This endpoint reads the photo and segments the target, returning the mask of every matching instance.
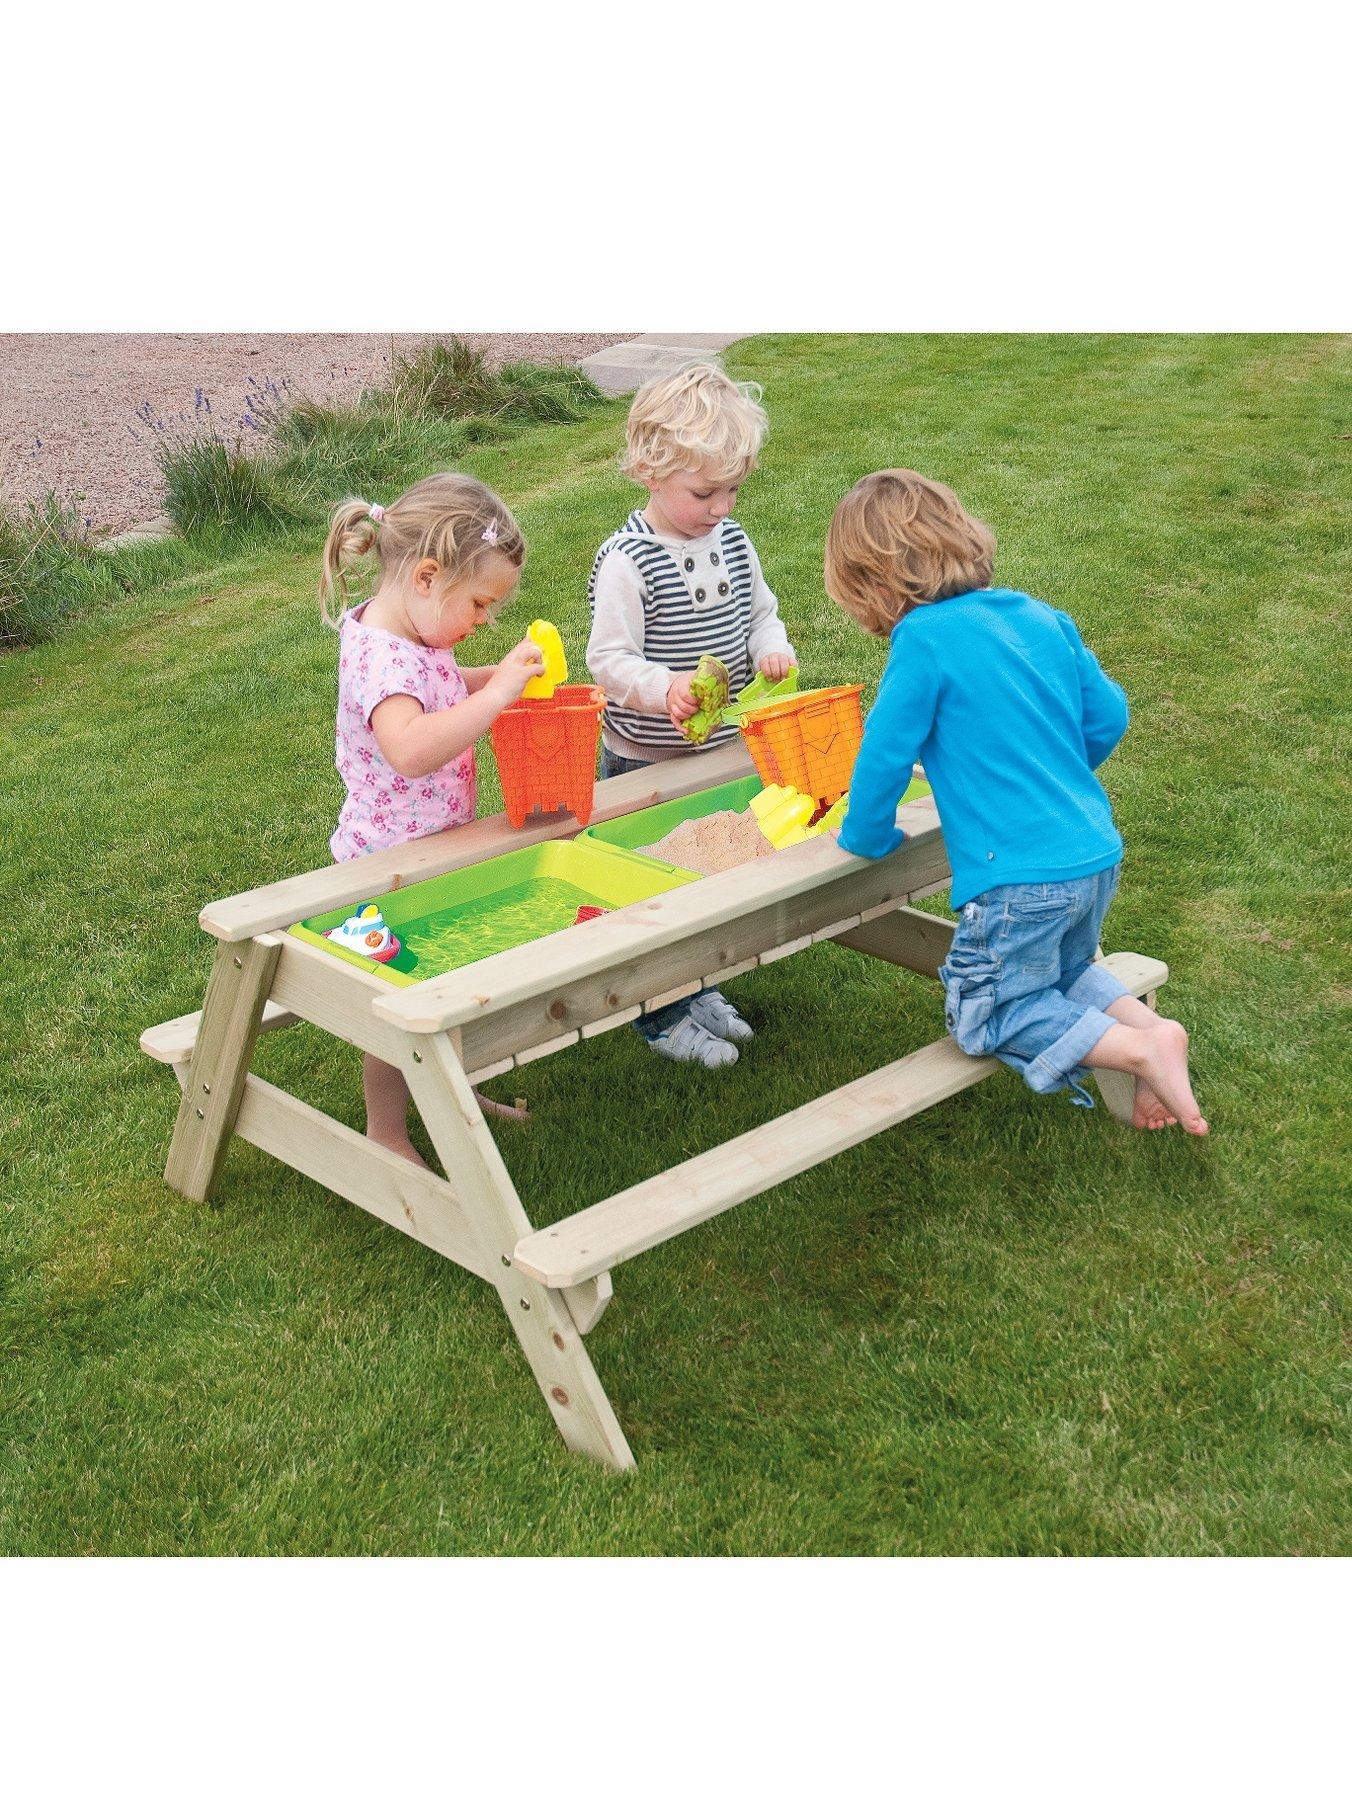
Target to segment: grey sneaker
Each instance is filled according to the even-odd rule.
[[[733,1064],[739,1059],[736,1046],[712,1034],[688,1014],[658,1036],[648,1040],[652,1050],[672,1060],[697,1063],[710,1069]]]
[[[707,989],[700,992],[691,1002],[689,1011],[692,1018],[713,1036],[733,1042],[746,1042],[754,1036],[753,1029],[732,1004],[716,989]]]

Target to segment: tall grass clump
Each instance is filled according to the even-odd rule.
[[[0,510],[0,649],[26,648],[53,637],[64,620],[121,591],[116,572],[91,539],[87,523],[75,505],[64,505],[52,492],[40,503],[30,502],[23,510]]]
[[[470,446],[492,434],[484,421],[431,418],[364,401],[350,406],[325,406],[301,399],[278,422],[274,438],[277,482],[298,498],[302,496],[318,520],[342,494],[366,487],[382,490],[404,485],[417,474],[453,465]]]
[[[145,402],[139,410],[137,434],[150,431],[165,490],[165,508],[180,533],[187,537],[208,536],[214,539],[290,527],[306,517],[302,498],[276,479],[275,457],[268,453],[270,444],[290,405],[284,387],[252,381],[250,397],[234,430],[223,430],[201,388],[197,389],[193,416],[166,421]],[[246,434],[252,433],[253,444],[245,448]]]
[[[604,397],[579,369],[566,365],[538,365],[520,361],[491,369],[484,356],[461,339],[428,342],[411,355],[394,358],[388,386],[377,399],[398,411],[447,418],[477,417],[514,423],[544,422],[575,423]]]
[[[276,478],[276,469],[269,459],[249,456],[240,445],[205,436],[167,446],[160,463],[166,489],[166,511],[184,536],[209,535],[231,536],[248,530],[290,526],[305,516],[301,496],[291,494]]]

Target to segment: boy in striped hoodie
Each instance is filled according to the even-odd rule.
[[[629,411],[623,468],[650,496],[597,552],[588,587],[592,626],[586,657],[591,675],[606,693],[601,770],[604,779],[726,741],[737,727],[718,728],[697,750],[679,728],[699,710],[690,681],[702,655],[709,653],[727,666],[734,695],[758,672],[777,681],[797,662],[753,545],[730,514],[741,484],[754,467],[769,424],[753,392],[712,364],[695,364],[641,387]],[[636,1027],[658,1054],[712,1068],[732,1064],[753,1029],[715,988],[636,1020]]]

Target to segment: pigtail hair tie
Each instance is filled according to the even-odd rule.
[[[369,516],[374,523],[379,524],[383,521],[385,514],[385,508],[378,504],[371,504],[369,511]]]

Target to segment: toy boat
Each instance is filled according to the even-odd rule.
[[[399,954],[401,947],[399,940],[386,925],[379,906],[369,902],[341,924],[324,932],[336,945],[380,963],[387,963]]]

